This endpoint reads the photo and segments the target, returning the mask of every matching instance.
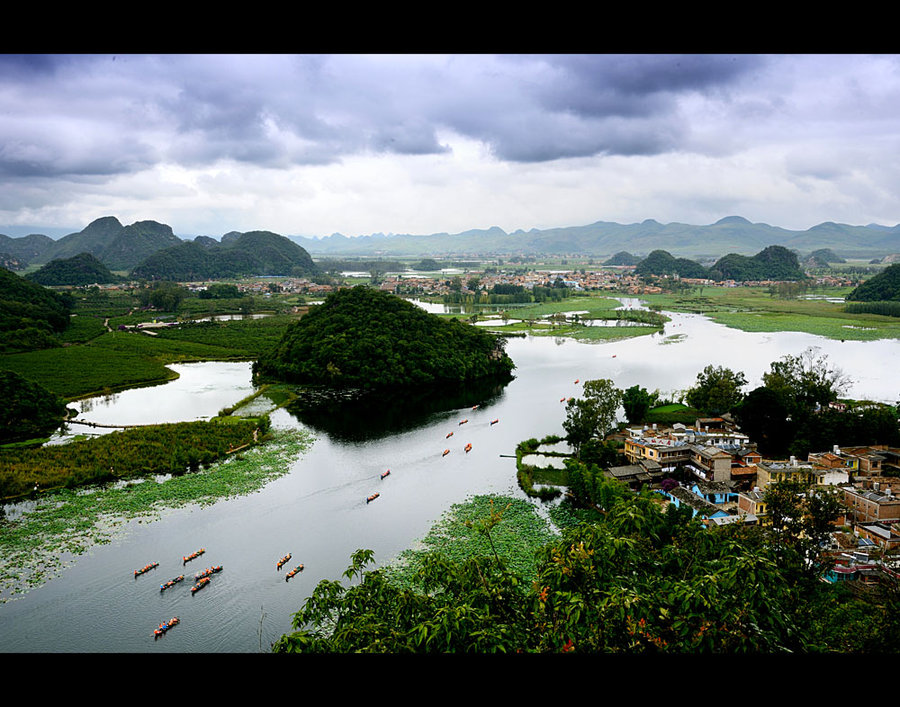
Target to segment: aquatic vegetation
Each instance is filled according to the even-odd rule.
[[[28,502],[16,517],[0,517],[0,603],[58,576],[73,559],[93,545],[108,543],[132,522],[153,522],[169,511],[193,504],[207,506],[227,498],[254,493],[276,478],[289,472],[293,463],[311,444],[312,436],[304,430],[279,430],[264,444],[251,448],[232,458],[211,464],[208,468],[181,476],[146,478],[137,483],[117,484],[106,487],[80,490],[63,489]]]
[[[390,582],[403,586],[415,587],[417,575],[424,557],[435,551],[453,562],[464,561],[471,557],[492,557],[495,550],[510,571],[521,577],[533,579],[537,576],[537,562],[535,554],[539,548],[556,538],[557,534],[533,504],[521,499],[497,495],[482,495],[469,498],[464,503],[454,504],[432,528],[427,536],[414,548],[405,550],[384,570]],[[492,516],[501,518],[489,530],[489,538],[483,520]]]

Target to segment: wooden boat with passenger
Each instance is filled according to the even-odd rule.
[[[154,630],[155,639],[162,635],[166,633],[169,629],[180,623],[179,617],[174,617],[167,622],[159,624],[158,628]]]
[[[153,562],[138,570],[134,570],[134,576],[136,577],[141,575],[157,567],[160,564],[157,562]]]
[[[160,590],[163,591],[174,586],[184,580],[184,574],[174,578],[160,585]]]
[[[276,569],[279,570],[290,560],[292,556],[289,552],[287,555],[283,557],[277,562]]]
[[[296,567],[288,572],[285,577],[286,581],[293,577],[304,569],[304,565],[301,564]]]
[[[193,594],[195,593],[209,584],[211,580],[208,576],[201,578],[196,584],[191,587],[191,593]]]
[[[210,577],[211,575],[222,571],[222,565],[210,567],[194,575],[194,579],[197,580]]]
[[[196,558],[205,553],[205,548],[202,548],[187,556],[183,556],[183,565],[190,561]]]

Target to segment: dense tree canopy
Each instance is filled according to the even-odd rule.
[[[697,376],[697,383],[687,391],[686,400],[689,405],[708,414],[719,415],[731,410],[743,397],[741,389],[747,382],[743,372],[734,372],[727,368],[708,365]]]
[[[563,423],[563,427],[567,434],[567,438],[577,453],[585,443],[594,438],[603,439],[611,428],[615,426],[617,410],[622,400],[622,392],[615,387],[610,379],[587,380],[583,385],[584,398],[571,398],[566,405],[566,418]]]
[[[386,386],[409,386],[464,382],[492,378],[509,378],[514,365],[503,349],[503,339],[473,326],[427,313],[421,308],[392,294],[360,286],[337,291],[289,328],[279,344],[255,363],[254,370],[261,378],[303,383],[312,383],[344,388],[376,388]]]
[[[642,422],[653,405],[655,405],[658,398],[658,393],[650,393],[644,388],[638,385],[634,385],[623,392],[622,403],[628,423],[638,423]]]
[[[193,241],[158,250],[137,265],[131,273],[134,277],[158,280],[186,281],[238,277],[249,275],[310,275],[318,273],[318,269],[306,250],[286,237],[266,231],[254,231],[241,234],[227,240],[223,237],[222,243],[217,245],[205,245]]]
[[[64,330],[68,326],[70,313],[74,305],[74,301],[70,295],[57,293],[35,283],[29,281],[4,268],[0,268],[0,352],[15,352],[54,347],[58,345],[54,335]]]
[[[59,286],[63,285],[80,286],[95,284],[102,284],[118,282],[121,278],[115,275],[100,260],[90,253],[82,253],[70,258],[53,260],[38,270],[26,276],[29,280],[45,286]]]
[[[35,382],[26,379],[13,371],[0,371],[0,397],[3,401],[0,411],[0,443],[25,440],[46,436],[59,426],[66,414],[65,402],[61,398]]]
[[[809,611],[812,606],[834,606],[836,591],[813,578],[804,560],[804,551],[788,533],[745,527],[706,528],[689,513],[670,505],[664,510],[651,493],[635,495],[619,482],[605,479],[580,482],[594,487],[603,515],[567,528],[559,539],[540,548],[536,578],[527,578],[511,570],[502,558],[490,553],[455,562],[433,552],[422,563],[417,587],[399,587],[381,570],[365,570],[374,557],[370,551],[357,551],[345,576],[351,582],[322,581],[294,617],[295,631],[282,637],[274,646],[275,652],[476,653],[686,653],[811,652],[843,649],[845,639],[835,648],[827,642],[840,635],[833,624],[816,621]],[[866,632],[891,615],[890,600],[884,608],[872,611],[865,623]],[[832,621],[860,620],[848,603],[845,615],[833,610]],[[897,636],[888,636],[880,650],[897,650]],[[826,502],[815,515],[825,519],[831,509]],[[490,533],[495,518],[485,518],[484,533]],[[817,534],[819,526],[809,522],[804,527]],[[788,496],[784,509],[796,501]]]
[[[861,301],[881,301],[900,300],[900,262],[888,267],[880,273],[862,283],[846,296],[846,300]]]
[[[773,245],[766,248],[752,257],[731,253],[719,259],[710,269],[710,275],[717,280],[753,281],[770,280],[799,280],[805,278],[804,272],[800,269],[798,259],[795,253],[782,246]]]

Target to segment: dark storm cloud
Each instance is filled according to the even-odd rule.
[[[200,167],[224,159],[270,167],[329,163],[359,152],[419,155],[440,154],[449,150],[439,136],[448,131],[484,142],[497,158],[524,163],[600,154],[647,155],[678,149],[687,134],[686,120],[677,113],[680,93],[719,90],[758,66],[762,60],[754,57],[682,56],[380,56],[196,55],[48,56],[0,56],[0,176],[109,175],[145,169],[160,162]]]
[[[685,93],[704,93],[723,90],[731,83],[761,66],[763,60],[757,57],[600,55],[500,57],[508,69],[507,88],[514,91],[525,88],[517,112],[522,116],[516,125],[510,116],[501,111],[485,111],[482,120],[467,127],[466,132],[489,143],[498,157],[515,161],[543,161],[566,157],[585,157],[599,154],[644,155],[657,154],[677,149],[688,134],[687,120],[678,113],[678,98]],[[503,90],[502,80],[497,89]]]

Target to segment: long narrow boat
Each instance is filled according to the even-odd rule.
[[[369,496],[368,496],[366,500],[367,504],[373,501],[379,497],[380,495],[381,494],[376,492]]]
[[[472,450],[472,445],[471,443],[467,443],[467,444],[465,447],[465,452],[467,453]]]
[[[276,565],[277,570],[279,570],[290,560],[292,556],[290,552],[287,555],[283,557],[277,562],[277,567]]]
[[[194,577],[195,580],[200,580],[204,578],[207,578],[213,574],[221,572],[223,568],[220,564],[219,566],[213,566],[206,569],[201,572],[195,574]]]
[[[134,576],[136,577],[141,575],[157,567],[160,564],[157,562],[153,562],[138,570],[134,570]]]
[[[288,580],[304,569],[304,565],[301,564],[296,567],[288,572],[285,577],[286,582]]]
[[[162,635],[166,633],[169,629],[180,623],[180,619],[178,617],[174,617],[167,622],[160,624],[157,629],[154,630],[155,639]]]
[[[160,590],[163,591],[174,586],[184,580],[184,574],[174,578],[160,585]]]
[[[442,456],[445,456],[450,453],[450,451],[449,449],[445,449],[442,454]]]
[[[452,436],[453,436],[454,432],[452,431],[445,436],[445,439],[447,439]]]
[[[464,419],[459,422],[459,424],[460,426],[467,423],[468,421],[468,419]]]
[[[201,578],[196,584],[191,587],[191,593],[193,594],[209,584],[211,579],[207,576]]]
[[[386,477],[390,475],[390,469],[388,469],[380,475],[380,477],[382,480],[386,478]]]
[[[190,561],[196,558],[205,553],[205,548],[202,548],[187,556],[183,556],[183,565]]]
[[[491,427],[499,422],[499,419],[495,419],[490,422]]]

